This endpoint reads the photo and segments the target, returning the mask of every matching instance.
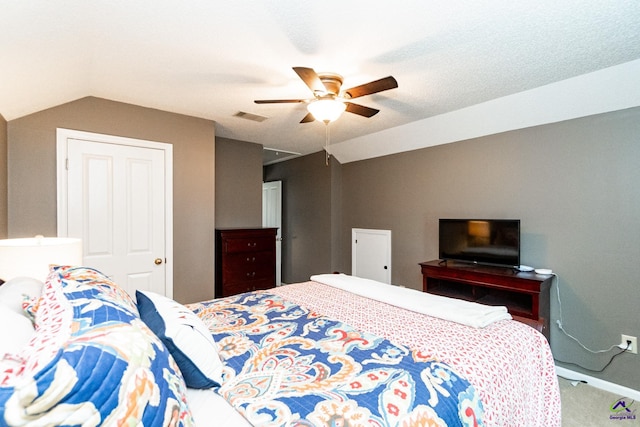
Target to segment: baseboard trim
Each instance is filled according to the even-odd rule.
[[[557,375],[570,380],[575,380],[584,381],[591,386],[606,391],[613,393],[621,397],[625,397],[640,401],[640,390],[636,390],[594,377],[567,369],[556,365],[556,371]]]

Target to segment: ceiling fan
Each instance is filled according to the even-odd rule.
[[[293,67],[293,69],[309,88],[313,91],[314,98],[306,99],[254,100],[258,104],[281,103],[308,103],[308,113],[299,123],[307,123],[316,120],[328,123],[336,119],[345,111],[369,118],[377,114],[379,110],[350,102],[349,100],[391,89],[397,88],[398,84],[394,77],[390,76],[341,91],[343,80],[341,75],[333,73],[316,73],[312,68],[300,67]]]

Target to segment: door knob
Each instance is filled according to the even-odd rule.
[[[155,265],[161,265],[163,261],[162,260],[161,258],[156,258],[154,261]]]

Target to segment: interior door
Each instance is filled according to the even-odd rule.
[[[282,254],[282,181],[263,182],[262,201],[262,223],[264,227],[277,227],[276,244],[276,285],[281,286]]]
[[[64,142],[66,149],[66,228],[66,236],[82,238],[83,244],[83,264],[100,270],[133,296],[136,290],[148,290],[172,297],[172,280],[168,272],[166,261],[169,256],[167,248],[166,209],[167,200],[166,187],[166,151],[161,149],[67,137]]]
[[[370,279],[389,284],[391,284],[391,230],[378,230],[354,228],[352,231],[352,275],[359,277]]]

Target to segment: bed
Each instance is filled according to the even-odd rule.
[[[97,271],[82,267],[59,267],[54,269],[41,290],[21,286],[22,303],[36,328],[29,331],[19,312],[0,308],[1,321],[19,325],[9,333],[3,328],[3,357],[0,367],[0,425],[212,425],[221,426],[280,425],[312,426],[319,425],[405,426],[414,425],[560,426],[560,398],[552,355],[545,338],[531,327],[512,320],[504,308],[482,306],[343,275],[319,275],[306,282],[185,305],[145,291],[131,297]],[[0,286],[0,302],[15,299],[15,286]]]

